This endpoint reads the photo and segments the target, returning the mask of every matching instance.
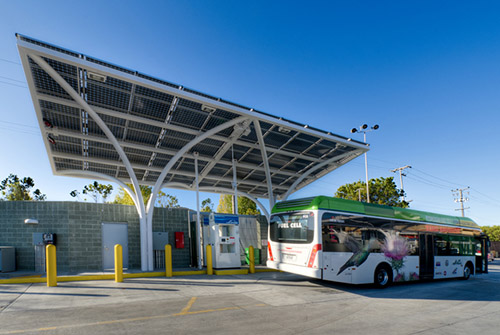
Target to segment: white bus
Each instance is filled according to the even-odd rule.
[[[401,208],[378,205],[322,196],[281,202],[274,206],[270,220],[268,239],[268,267],[319,279],[356,284],[374,284],[379,287],[385,287],[394,282],[412,281],[426,279],[462,278],[466,279],[477,273],[487,273],[488,240],[476,223],[469,218],[450,216]]]

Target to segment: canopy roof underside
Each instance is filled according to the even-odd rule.
[[[244,121],[214,134],[191,147],[175,164],[164,179],[165,187],[194,189],[195,177],[195,160],[192,153],[197,152],[200,189],[226,194],[232,190],[233,175],[232,162],[236,160],[238,190],[259,198],[269,198],[266,170],[255,122],[260,126],[271,178],[273,194],[280,199],[301,176],[308,174],[294,189],[298,190],[367,151],[368,147],[363,143],[268,114],[111,64],[17,34],[20,54],[53,173],[57,175],[68,175],[68,171],[84,171],[101,173],[130,184],[130,177],[123,162],[112,143],[92,117],[34,60],[32,54],[41,57],[90,105],[110,130],[123,149],[140,183],[153,186],[167,163],[191,141],[210,130],[236,118],[245,117]]]

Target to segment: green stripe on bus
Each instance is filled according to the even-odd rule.
[[[441,214],[416,210],[361,202],[324,196],[313,197],[280,202],[275,205],[272,210],[272,214],[280,212],[304,210],[312,210],[323,209],[364,214],[364,215],[381,217],[411,221],[436,223],[445,225],[480,228],[471,218],[451,216]]]

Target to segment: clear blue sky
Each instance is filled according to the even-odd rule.
[[[372,148],[368,154],[370,178],[394,176],[399,187],[399,177],[389,170],[406,165],[412,165],[403,183],[412,208],[459,216],[451,189],[471,186],[466,214],[482,225],[500,225],[497,211],[500,207],[499,149],[500,99],[500,3],[493,1],[316,1],[267,1],[87,1],[79,4],[69,1],[2,1],[0,5],[0,180],[10,173],[34,177],[37,186],[52,200],[74,200],[68,195],[71,190],[81,188],[91,180],[52,176],[16,47],[15,32],[20,33],[229,100],[341,135],[350,136],[349,130],[362,124],[380,124],[380,129],[367,135]],[[332,196],[339,186],[365,178],[364,160],[360,157],[293,195],[293,198],[322,194]],[[195,208],[195,193],[168,190],[179,198],[182,206]],[[218,200],[218,195],[203,194],[200,199]]]

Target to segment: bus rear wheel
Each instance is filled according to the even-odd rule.
[[[392,273],[391,268],[387,265],[381,264],[383,265],[379,265],[375,271],[374,276],[374,283],[375,287],[380,288],[385,288],[389,286],[392,282]]]

